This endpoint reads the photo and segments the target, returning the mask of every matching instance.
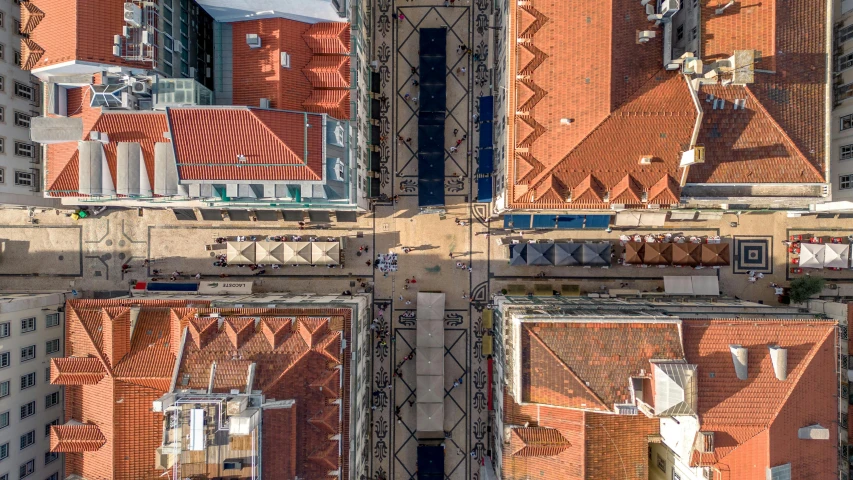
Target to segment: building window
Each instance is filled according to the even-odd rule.
[[[666,472],[666,462],[664,458],[659,454],[657,456],[657,461],[656,465],[661,471]]]
[[[49,452],[49,451],[45,453],[45,465],[47,465],[59,458],[59,454],[54,452]],[[47,478],[46,480],[58,480],[58,473],[54,473],[54,474]]]
[[[1,184],[5,183],[5,168],[0,167],[0,184]]]
[[[0,428],[4,428],[8,426],[9,425],[10,417],[10,413],[11,412],[7,411],[6,412],[0,413]]]
[[[31,101],[35,101],[35,90],[33,86],[24,84],[19,82],[15,82],[14,95],[27,100]]]
[[[22,450],[34,444],[35,442],[35,431],[31,430],[20,437],[20,449]]]
[[[684,36],[684,25],[681,25],[677,27],[677,40],[682,40]]]
[[[5,78],[4,76],[0,76],[0,91],[5,91],[5,87],[4,89],[5,83]]]
[[[45,425],[45,436],[49,436],[50,434],[50,430],[52,426],[59,425],[59,419],[54,419],[54,420],[50,422]]]
[[[19,478],[24,478],[34,473],[34,458],[25,463],[20,465],[19,472]]]
[[[29,361],[35,358],[36,350],[35,344],[30,346],[22,347],[21,350],[21,362]]]
[[[22,65],[21,64],[21,54],[19,50],[15,49],[14,52],[15,65],[18,66]]]
[[[673,469],[672,476],[672,480],[681,480],[681,475],[674,470]]]
[[[0,368],[8,367],[10,364],[10,353],[8,352],[3,352],[5,353],[0,353]]]
[[[49,327],[54,327],[59,325],[59,313],[51,313],[46,316],[46,327],[51,328]]]
[[[29,317],[31,318],[21,319],[21,329],[22,333],[32,332],[36,330],[36,317]]]
[[[0,445],[0,460],[7,458],[8,458],[9,454],[9,444],[7,441],[7,443]]]
[[[5,138],[1,137],[0,138],[0,154],[5,154]],[[2,114],[3,108],[0,108],[0,117],[2,117]]]
[[[840,148],[840,160],[848,160],[853,159],[853,144],[849,144],[847,145],[842,145]]]
[[[837,43],[843,43],[853,38],[853,24],[842,27],[838,32],[837,39]]]
[[[55,392],[50,394],[45,397],[46,404],[46,408],[49,408],[60,403],[60,396],[59,392]]]
[[[696,39],[698,35],[698,31],[697,27],[693,26],[691,30],[691,40],[696,40]]]
[[[10,393],[10,381],[6,381],[0,382],[0,398],[7,397]]]
[[[5,28],[5,13],[1,11],[0,12],[0,28]]]
[[[0,323],[0,338],[2,338],[9,337],[11,331],[10,322],[2,322],[4,323]]]
[[[19,171],[15,171],[15,185],[22,186],[33,186],[34,182],[35,175],[30,172]]]
[[[840,130],[842,131],[847,130],[853,128],[853,114],[849,114],[851,115],[847,115],[840,117]]]
[[[19,418],[24,419],[35,414],[36,407],[35,400],[21,406],[21,414]]]
[[[853,188],[853,175],[841,175],[839,178],[839,189],[849,189]]]
[[[50,368],[48,367],[46,368],[45,369],[45,383],[50,383]]]
[[[15,111],[14,114],[14,121],[16,126],[28,128],[30,127],[30,120],[31,116],[23,112]]]
[[[837,73],[853,66],[853,53],[849,53],[847,54],[841,55],[837,57]]]
[[[57,473],[55,473],[48,477],[44,480],[59,480],[59,474]],[[52,454],[56,456],[50,461],[58,457],[58,454]],[[46,465],[47,463],[47,453],[46,455]],[[0,479],[0,480],[4,480],[2,479]]]
[[[6,59],[5,58],[5,45],[1,44],[0,45],[0,60]]]
[[[33,144],[25,142],[15,141],[14,144],[14,154],[17,156],[27,157],[31,158],[35,156],[35,148]]]
[[[27,389],[36,385],[36,377],[35,372],[31,372],[20,377],[21,383],[21,390]]]
[[[59,351],[60,349],[60,341],[59,339],[55,339],[47,342],[46,343],[46,352],[47,354],[51,354]]]

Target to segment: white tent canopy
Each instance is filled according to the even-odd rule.
[[[822,244],[817,244],[803,243],[801,246],[800,259],[799,266],[803,268],[811,268],[822,269],[824,266],[826,249],[826,245]]]
[[[426,403],[443,402],[444,396],[444,377],[436,375],[421,375],[417,377],[417,399],[419,403]]]
[[[340,246],[338,242],[312,242],[311,244],[312,248],[311,259],[312,264],[319,265],[336,265],[340,263]]]
[[[417,429],[418,433],[429,433],[433,432],[437,433],[442,432],[443,437],[444,425],[444,406],[443,402],[418,402],[417,407]]]
[[[850,244],[826,244],[824,267],[841,268],[847,268],[850,263],[850,259],[849,255],[850,249]]]
[[[280,265],[284,264],[284,244],[280,242],[268,240],[264,240],[256,243],[256,264],[276,264]]]
[[[443,320],[421,320],[419,319],[417,323],[416,342],[417,347],[422,348],[427,348],[444,347],[444,325]]]
[[[307,264],[311,264],[311,244],[308,242],[283,242],[282,258],[284,264],[294,265]]]
[[[671,295],[719,295],[720,293],[718,276],[713,275],[705,275],[701,276],[664,276],[665,293]]]
[[[417,298],[417,317],[418,321],[423,320],[443,320],[445,311],[445,293],[419,292]]]
[[[416,374],[419,376],[425,375],[432,376],[444,376],[444,347],[439,348],[418,348],[417,351]]]
[[[226,248],[226,259],[228,264],[255,264],[255,242],[232,242],[228,241]]]

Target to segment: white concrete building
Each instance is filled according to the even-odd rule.
[[[49,437],[50,425],[64,423],[64,403],[62,387],[50,384],[50,359],[64,355],[64,314],[65,294],[61,292],[52,293],[0,294],[0,480],[22,479],[57,480],[63,477],[63,456],[50,452]]]
[[[5,2],[0,7],[0,204],[5,205],[47,207],[58,205],[58,201],[43,196],[42,189],[43,159],[37,144],[30,141],[29,130],[31,117],[40,115],[41,95],[38,79],[20,68],[21,36],[19,32],[20,18],[20,7],[17,2]]]

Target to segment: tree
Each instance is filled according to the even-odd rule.
[[[805,302],[813,295],[821,292],[825,284],[826,280],[822,277],[808,276],[804,276],[794,280],[791,282],[789,294],[791,303],[801,303]]]

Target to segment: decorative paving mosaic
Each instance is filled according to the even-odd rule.
[[[773,272],[772,255],[772,237],[734,237],[734,249],[732,263],[733,273],[745,273],[752,271],[769,274]]]

